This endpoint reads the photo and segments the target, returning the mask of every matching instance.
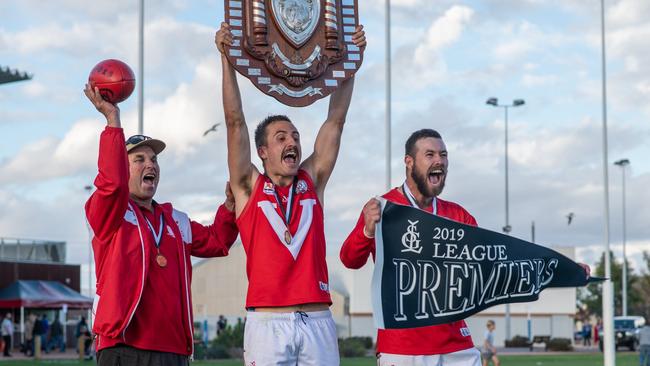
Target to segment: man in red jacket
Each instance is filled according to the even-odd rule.
[[[448,165],[447,150],[440,134],[433,129],[425,129],[414,132],[408,139],[405,148],[406,181],[401,186],[393,189],[382,196],[391,202],[416,207],[431,213],[466,224],[476,226],[476,220],[460,205],[437,198],[444,188]],[[447,324],[408,329],[379,329],[377,339],[378,365],[449,366],[477,366],[481,364],[479,351],[474,346],[467,326],[463,320]],[[343,244],[340,255],[343,264],[348,268],[357,269],[364,265],[371,254],[375,256],[375,225],[380,220],[381,210],[379,201],[373,198],[365,204],[357,224]]]
[[[85,205],[86,216],[94,234],[92,242],[96,265],[97,278],[93,332],[96,336],[97,365],[187,365],[189,356],[193,353],[193,323],[191,299],[191,265],[190,256],[207,257],[225,256],[238,235],[233,209],[234,202],[227,186],[227,202],[219,207],[212,225],[205,226],[190,220],[185,213],[175,210],[170,203],[158,203],[153,198],[158,186],[160,173],[157,157],[166,146],[162,141],[139,135],[132,136],[126,142],[120,121],[118,107],[102,99],[98,89],[86,85],[84,92],[96,109],[106,117],[107,126],[101,135],[97,177],[94,184],[97,188]]]
[[[438,198],[444,187],[448,168],[448,154],[443,139],[437,131],[430,129],[423,129],[414,132],[407,140],[405,146],[405,164],[406,181],[401,185],[381,196],[389,201],[399,204],[412,206],[437,215],[469,225],[477,226],[476,220],[461,205]],[[463,320],[446,324],[407,329],[379,329],[377,339],[378,366],[481,366],[480,352],[475,348],[467,326]],[[375,256],[375,243],[374,236],[376,223],[381,219],[381,209],[379,201],[373,198],[366,203],[355,227],[343,244],[340,254],[343,263],[347,268],[357,269],[363,266],[371,254]],[[591,274],[589,266],[581,263],[587,277]]]

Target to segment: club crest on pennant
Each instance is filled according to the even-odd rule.
[[[353,76],[362,64],[362,51],[352,42],[352,36],[358,23],[357,0],[225,0],[225,20],[230,25],[233,36],[233,44],[227,51],[227,59],[239,73],[251,80],[257,88],[284,104],[297,107],[308,105],[332,93],[345,80]]]

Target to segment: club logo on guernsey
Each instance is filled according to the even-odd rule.
[[[167,227],[167,231],[168,235],[172,237],[173,238],[175,238],[175,236],[173,232],[173,231],[169,225],[165,226]]]
[[[263,192],[268,195],[274,195],[275,192],[273,183],[271,182],[265,182],[263,188]]]
[[[327,292],[329,292],[329,287],[328,283],[325,283],[321,281],[319,281],[319,284],[320,290]]]
[[[307,192],[308,188],[308,186],[304,179],[303,181],[302,179],[298,181],[296,185],[296,192],[297,194],[301,194]]]
[[[311,225],[313,217],[313,208],[316,204],[316,199],[303,199],[299,201],[299,205],[303,208],[299,220],[298,227],[288,244],[285,241],[285,235],[289,231],[285,222],[274,207],[274,204],[270,201],[259,201],[258,206],[261,210],[275,233],[280,242],[291,254],[295,260],[298,256]]]

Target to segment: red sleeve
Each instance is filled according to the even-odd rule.
[[[120,226],[128,205],[129,193],[128,183],[129,177],[128,161],[124,141],[124,134],[122,128],[116,128],[107,126],[100,136],[98,167],[98,173],[94,182],[96,189],[86,203],[85,208],[87,219],[96,237],[101,241],[111,237]]]
[[[465,215],[464,220],[463,222],[468,225],[477,227],[478,225],[476,220],[470,213],[465,210],[464,211]]]
[[[467,213],[467,215],[465,223],[472,226],[478,226],[477,222],[473,216],[471,214]]]
[[[364,234],[363,229],[365,225],[362,212],[356,225],[343,244],[341,249],[340,256],[341,261],[347,268],[358,269],[362,267],[367,261],[371,253],[374,259],[375,253],[375,242],[374,238],[369,238]]]
[[[223,204],[218,208],[213,225],[205,226],[191,220],[192,238],[192,244],[191,255],[198,257],[214,257],[227,256],[230,248],[235,241],[238,235],[238,229],[235,222],[235,212],[227,210]]]

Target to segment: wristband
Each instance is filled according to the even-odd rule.
[[[367,234],[366,230],[365,229],[365,224],[363,228],[363,233],[366,238],[370,239],[374,239],[374,233],[373,235]]]

